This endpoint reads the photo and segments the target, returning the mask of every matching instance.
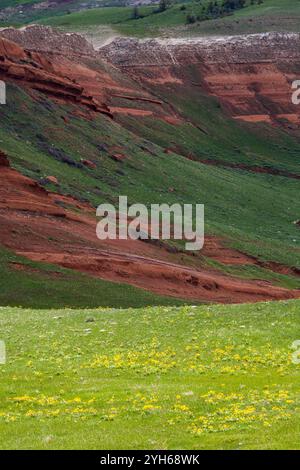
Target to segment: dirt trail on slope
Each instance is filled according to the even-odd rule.
[[[198,87],[200,91],[217,98],[223,110],[235,119],[251,123],[264,122],[297,130],[300,123],[299,109],[292,103],[292,82],[298,79],[300,68],[300,57],[299,50],[300,34],[265,33],[248,35],[209,37],[154,39],[118,38],[98,49],[98,55],[116,66],[124,73],[154,92],[157,86],[165,86],[167,93],[172,84],[176,84],[180,94],[180,87],[191,88]]]
[[[171,255],[165,249],[140,241],[99,241],[96,237],[94,211],[89,205],[79,202],[72,198],[48,192],[31,179],[23,176],[9,167],[7,158],[0,152],[0,243],[19,254],[36,261],[44,261],[80,271],[103,279],[131,284],[161,294],[185,299],[228,303],[251,302],[278,299],[300,298],[300,291],[292,291],[271,285],[269,282],[244,280],[224,275],[217,271],[183,266],[176,262],[176,255]],[[233,260],[235,255],[238,263],[246,262],[247,258],[226,249],[227,256]],[[206,250],[216,254],[218,243],[211,238]]]

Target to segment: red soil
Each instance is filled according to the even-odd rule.
[[[50,97],[54,97],[67,102],[74,102],[85,106],[95,111],[110,115],[108,107],[103,103],[98,102],[91,96],[86,93],[84,88],[80,84],[76,84],[72,79],[72,76],[66,78],[66,74],[58,74],[50,61],[39,53],[31,52],[25,50],[16,44],[6,39],[0,37],[0,79],[7,81],[13,81],[30,88],[47,93]]]
[[[0,35],[0,80],[15,82],[26,88],[37,90],[44,93],[49,97],[61,103],[74,103],[83,106],[74,112],[81,116],[90,119],[94,117],[94,112],[100,112],[111,117],[115,115],[124,114],[142,117],[154,115],[161,119],[176,119],[171,110],[159,99],[134,81],[130,81],[113,68],[113,70],[91,51],[87,51],[83,54],[73,55],[71,50],[64,53],[59,50],[53,53],[48,50],[39,49],[38,38],[35,47],[29,44],[30,50],[25,49],[21,44],[24,39],[18,33],[11,30],[9,34],[21,43],[17,44]],[[136,103],[136,107],[129,108],[126,102]],[[62,36],[62,46],[68,37]]]
[[[250,37],[239,37],[220,40],[216,39],[180,40],[139,41],[132,39],[119,38],[99,50],[99,55],[114,64],[148,90],[165,89],[169,92],[176,87],[178,95],[182,89],[198,87],[201,91],[218,98],[223,108],[234,118],[251,123],[264,122],[280,125],[295,126],[300,124],[300,110],[292,102],[291,83],[299,78],[300,63],[299,46],[299,35],[288,38],[284,35],[269,34]]]
[[[170,254],[164,248],[140,241],[100,241],[96,238],[94,212],[92,208],[69,197],[47,192],[35,182],[5,165],[6,158],[0,153],[0,243],[22,255],[36,261],[44,261],[80,271],[99,278],[131,284],[160,294],[189,299],[227,303],[250,302],[266,300],[296,298],[300,297],[300,291],[292,291],[272,285],[268,282],[243,280],[222,274],[216,271],[179,265],[181,254]],[[208,238],[203,254],[212,256],[219,260],[237,264],[247,264],[252,259],[224,247],[220,252],[219,242],[213,238]],[[79,214],[74,212],[75,208],[80,210]],[[67,204],[70,209],[64,209]]]
[[[202,62],[194,64],[194,69],[201,79],[201,83],[194,83],[186,72],[187,68],[185,63],[181,63],[156,67],[151,67],[140,65],[124,70],[138,81],[153,88],[158,85],[167,88],[174,84],[179,91],[181,87],[189,88],[197,86],[207,94],[215,96],[219,99],[222,106],[233,118],[251,123],[265,122],[284,125],[284,121],[296,125],[300,123],[300,112],[293,104],[291,98],[291,82],[297,78],[297,73],[281,70],[279,63],[237,63],[233,64]]]
[[[238,169],[247,171],[255,173],[265,174],[269,174],[275,176],[281,176],[290,178],[295,179],[300,179],[300,174],[297,174],[274,168],[270,167],[253,166],[241,163],[232,163],[224,161],[218,160],[209,159],[207,160],[201,160],[201,164],[202,163],[209,165],[225,167],[234,169]]]

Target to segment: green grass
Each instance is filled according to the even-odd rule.
[[[299,421],[299,366],[292,362],[292,343],[299,338],[300,301],[287,302],[250,305],[228,306],[131,309],[127,310],[104,309],[92,310],[26,310],[10,308],[0,308],[1,340],[6,341],[7,365],[0,365],[0,449],[299,449],[300,430]]]
[[[300,32],[300,0],[265,0],[262,5],[249,6],[245,9],[239,10],[233,16],[215,20],[199,23],[188,28],[188,33],[192,35],[227,34],[229,35],[236,34],[259,33],[272,31],[283,32]]]
[[[119,308],[142,307],[153,305],[182,305],[184,301],[160,296],[129,285],[101,280],[74,271],[43,263],[37,263],[21,257],[0,247],[0,282],[1,286],[0,297],[0,306],[20,306],[28,308],[82,308],[109,307]]]
[[[272,31],[300,31],[300,0],[264,0],[264,4],[251,6],[249,0],[245,8],[236,11],[230,16],[214,20],[198,21],[194,24],[188,25],[187,20],[188,14],[203,18],[202,9],[210,0],[205,0],[201,2],[191,1],[180,3],[175,2],[167,11],[160,13],[153,13],[157,6],[140,7],[139,12],[143,17],[137,20],[132,19],[132,7],[118,6],[123,0],[103,0],[104,7],[91,10],[84,8],[79,0],[74,0],[70,3],[58,5],[54,8],[43,10],[25,10],[22,15],[12,14],[3,20],[7,26],[10,22],[14,24],[21,24],[40,21],[47,24],[73,30],[94,30],[98,26],[101,35],[101,27],[110,27],[117,32],[125,35],[138,36],[152,36],[164,34],[178,35],[217,34],[236,34]],[[4,0],[2,7],[18,5],[22,3],[38,3],[38,1],[30,0]],[[184,9],[180,8],[184,5]]]
[[[106,7],[108,8],[103,8],[84,11],[82,12],[74,13],[61,17],[54,18],[49,20],[49,24],[65,25],[72,25],[76,26],[87,25],[110,24],[117,24],[131,19],[132,8],[114,7]],[[147,7],[143,7],[141,12],[146,14],[146,13],[151,10]]]

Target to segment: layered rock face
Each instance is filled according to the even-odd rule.
[[[31,99],[40,98],[33,90],[41,91],[54,100],[77,104],[75,111],[81,114],[86,109],[93,118],[95,111],[113,116],[124,114],[142,118],[153,116],[175,126],[186,123],[180,109],[168,104],[168,96],[183,93],[192,87],[219,97],[224,106],[236,117],[253,116],[253,109],[261,117],[272,109],[270,103],[267,111],[258,98],[261,94],[264,99],[274,93],[274,114],[267,114],[273,118],[280,106],[287,113],[287,83],[297,71],[297,48],[293,62],[288,55],[289,37],[286,44],[278,37],[281,59],[259,61],[261,56],[253,49],[253,62],[247,61],[243,39],[232,53],[235,61],[229,63],[225,56],[229,43],[220,40],[213,48],[210,42],[198,41],[178,42],[119,40],[96,52],[83,40],[56,32],[37,27],[19,31],[9,30],[10,39],[0,35],[0,79],[22,85],[25,90],[29,89]],[[113,240],[101,242],[95,239],[95,224],[94,211],[87,205],[70,197],[48,192],[38,184],[9,167],[7,156],[0,152],[0,243],[22,255],[34,260],[57,264],[105,279],[132,284],[160,294],[192,299],[223,302],[242,302],[300,297],[299,291],[289,291],[262,281],[240,280],[204,266],[200,269],[182,264],[181,253],[175,253],[171,263],[169,251],[163,246],[148,244],[140,240]],[[258,261],[223,245],[221,240],[210,237],[202,254],[224,264],[257,265]],[[121,165],[129,156],[119,144],[109,149],[108,156]],[[78,171],[95,170],[95,162],[83,158]],[[47,174],[44,179],[60,190],[60,178]],[[124,118],[124,126],[138,127],[138,120]],[[141,149],[146,150],[150,158],[155,158],[156,154],[137,142]],[[46,30],[53,49],[45,50],[47,43]],[[166,147],[165,152],[172,159],[173,150]],[[290,274],[289,268],[283,267],[285,274]],[[167,192],[174,192],[174,187],[170,186]],[[166,186],[170,182],[165,174]],[[271,70],[273,74],[269,85]]]
[[[283,60],[300,60],[300,34],[290,33],[266,33],[240,36],[228,36],[203,38],[155,39],[140,40],[131,38],[117,38],[107,45],[101,48],[98,52],[112,62],[121,66],[131,66],[135,67],[141,65],[147,66],[158,65],[164,66],[169,65],[208,63],[247,63]]]
[[[52,62],[44,56],[37,52],[31,52],[11,41],[0,37],[0,79],[7,81],[12,81],[45,93],[58,99],[69,102],[81,104],[96,112],[100,112],[111,115],[105,103],[98,102],[91,96],[85,92],[84,87],[76,83],[66,75],[58,73],[55,69]]]
[[[300,34],[287,34],[269,33],[244,36],[189,39],[153,40],[118,39],[100,49],[98,55],[113,63],[133,77],[150,85],[169,85],[174,83],[178,86],[198,86],[205,92],[218,97],[223,106],[235,118],[247,121],[264,121],[271,122],[285,120],[295,123],[300,122],[300,109],[292,104],[292,82],[300,77]]]

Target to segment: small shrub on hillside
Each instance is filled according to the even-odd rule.
[[[190,15],[187,15],[186,20],[187,24],[192,24],[196,23],[197,19],[198,18],[194,15],[192,14],[188,14]]]

